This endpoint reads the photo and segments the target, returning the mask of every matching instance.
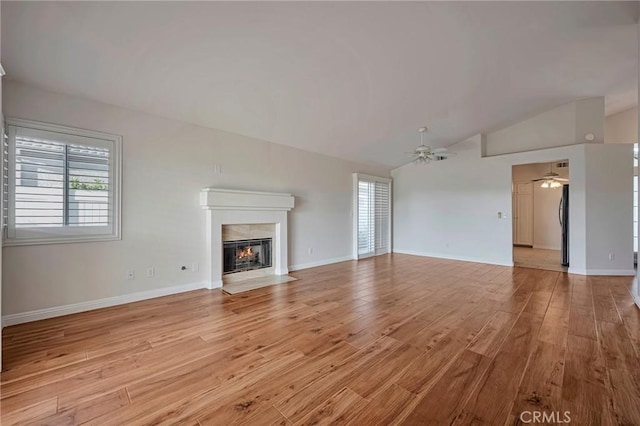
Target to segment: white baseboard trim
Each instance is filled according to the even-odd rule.
[[[218,280],[210,282],[207,283],[207,288],[210,289],[215,289],[222,288],[223,286],[223,280],[221,279],[219,280]]]
[[[301,264],[295,265],[289,265],[289,271],[294,271],[306,269],[321,266],[353,260],[352,256],[342,256],[344,257],[331,258],[318,261]]]
[[[589,276],[636,276],[636,271],[632,269],[627,270],[621,269],[613,269],[609,270],[605,269],[583,269],[573,268],[569,267],[567,272],[570,274],[584,275]]]
[[[118,296],[66,305],[13,314],[2,316],[2,326],[8,326],[61,316],[129,303],[159,297],[186,292],[209,287],[208,282],[197,282],[183,285],[162,288]]]
[[[560,251],[561,249],[561,247],[550,246],[540,245],[536,245],[534,244],[533,248],[536,249],[540,249],[551,250]]]
[[[403,254],[413,255],[425,257],[429,257],[442,259],[463,261],[467,262],[482,263],[494,265],[503,266],[514,267],[513,262],[500,262],[484,259],[475,258],[445,254],[434,253],[417,251],[409,250],[402,250],[394,249],[394,253]]]

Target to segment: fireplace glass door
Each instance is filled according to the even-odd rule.
[[[264,239],[257,239],[233,241],[227,241],[223,243],[224,247],[223,260],[224,263],[223,274],[228,274],[259,269],[272,267],[272,238],[266,238]]]

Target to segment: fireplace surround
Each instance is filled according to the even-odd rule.
[[[271,245],[272,255],[272,263],[271,267],[274,275],[288,275],[288,213],[294,206],[294,197],[285,193],[277,193],[233,190],[213,188],[204,188],[200,195],[200,203],[206,214],[207,263],[206,264],[209,288],[219,288],[223,287],[224,260],[223,227],[227,225],[258,224],[270,224],[274,227]],[[239,274],[226,274],[232,276]]]

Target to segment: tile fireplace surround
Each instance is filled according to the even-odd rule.
[[[223,225],[246,224],[275,224],[275,237],[273,242],[274,262],[274,275],[288,275],[288,230],[287,219],[288,213],[294,206],[294,196],[284,193],[277,193],[233,190],[212,188],[204,188],[200,195],[200,204],[206,212],[207,264],[207,276],[209,283],[209,288],[221,288],[223,284],[222,278],[223,272],[223,244],[222,231]]]

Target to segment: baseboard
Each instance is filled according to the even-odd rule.
[[[60,306],[13,314],[2,316],[2,326],[8,326],[61,316],[119,305],[159,297],[186,292],[209,287],[208,282],[198,282],[188,284],[151,290],[124,295]]]
[[[627,270],[621,269],[613,269],[609,270],[605,269],[583,269],[573,268],[569,267],[567,272],[570,274],[573,274],[589,276],[636,276],[636,271],[632,269]]]
[[[634,288],[630,289],[630,292],[638,308],[640,309],[640,291],[636,285]]]
[[[331,258],[318,261],[301,264],[295,265],[289,265],[289,271],[294,271],[306,269],[321,266],[353,260],[352,256],[345,256],[343,257]]]
[[[534,245],[533,248],[536,249],[552,250],[556,251],[560,251],[561,249],[561,247],[550,246],[540,245]]]
[[[409,250],[402,250],[394,249],[394,253],[436,258],[442,259],[463,261],[467,262],[482,263],[494,265],[503,266],[514,267],[513,262],[500,262],[484,259],[475,258],[445,254],[426,252],[417,251]]]

